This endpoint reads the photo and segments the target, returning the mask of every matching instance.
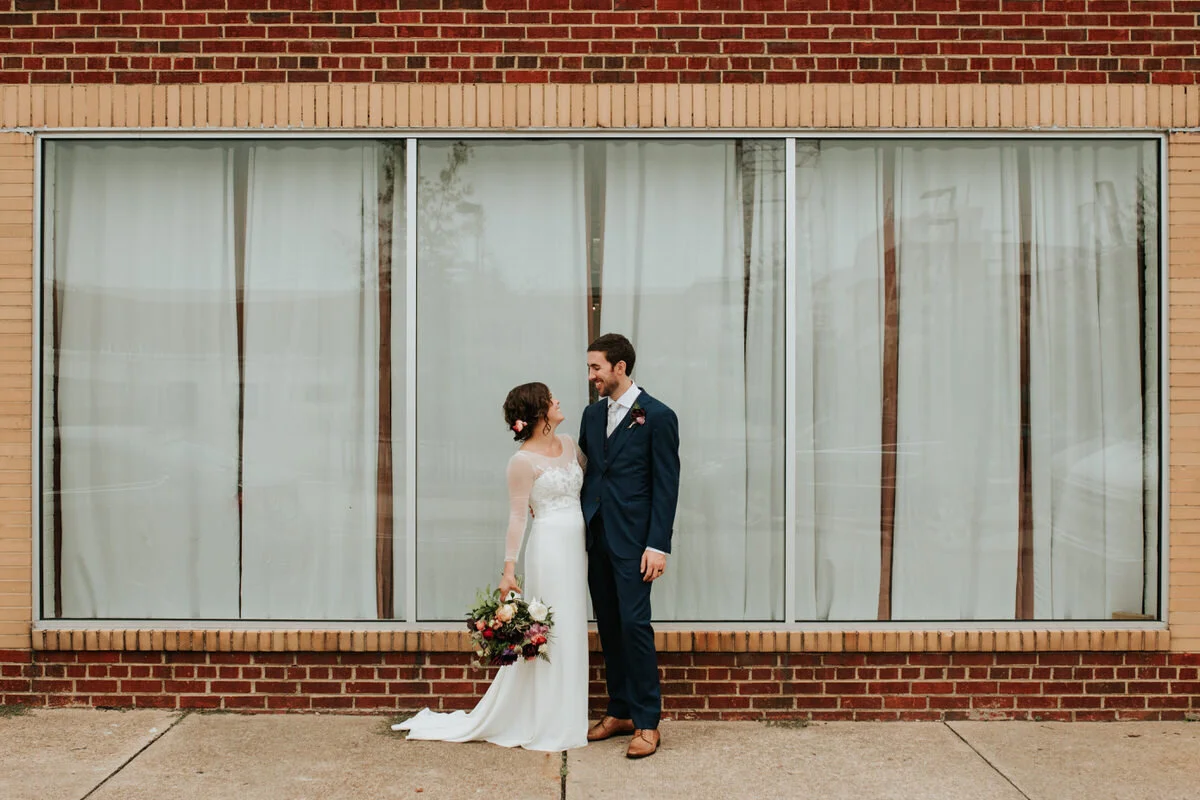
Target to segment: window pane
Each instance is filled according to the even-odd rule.
[[[803,619],[989,620],[1155,618],[1158,613],[1157,175],[1154,145],[1143,142],[1059,142],[1049,143],[800,143],[797,169],[799,418],[797,493],[798,615]]]
[[[47,616],[74,618],[375,618],[393,613],[384,596],[404,594],[389,561],[391,492],[385,432],[391,415],[404,412],[381,387],[392,362],[381,356],[380,320],[404,299],[380,292],[381,280],[403,267],[402,151],[397,147],[360,143],[61,142],[47,145],[44,255],[43,454],[44,597]],[[403,330],[403,314],[392,314],[388,331]]]
[[[380,254],[396,223],[395,205],[398,152],[383,147],[346,142],[256,145],[249,149],[246,254],[244,285],[245,372],[243,542],[243,616],[249,618],[376,619],[379,587],[376,551],[382,503],[391,503],[388,493],[378,491],[382,465],[378,457],[380,430],[391,410],[380,406],[380,378],[392,365],[380,361],[380,271],[391,266],[391,253]]]
[[[525,382],[542,381],[555,393],[567,418],[559,432],[575,436],[586,399],[587,289],[583,145],[557,142],[427,142],[418,149],[417,480],[417,544],[418,616],[422,619],[460,619],[478,588],[497,585],[504,557],[504,535],[508,517],[505,468],[516,447],[504,423],[501,407],[510,388]]]
[[[500,405],[508,388],[537,379],[552,386],[568,417],[564,429],[574,436],[587,395],[585,352],[588,341],[603,331],[624,332],[640,352],[633,377],[644,388],[679,414],[683,473],[672,568],[654,592],[656,619],[781,619],[783,602],[783,264],[784,180],[782,143],[729,142],[431,143],[421,145],[419,166],[418,463],[418,602],[421,619],[458,619],[478,586],[496,583],[503,556],[503,531],[507,516],[503,468],[514,449],[501,427]]]
[[[676,410],[680,429],[681,484],[670,568],[654,589],[653,607],[656,620],[777,620],[783,618],[783,555],[784,199],[783,142],[688,141],[607,143],[601,330],[626,333],[639,351],[634,377],[640,387]]]

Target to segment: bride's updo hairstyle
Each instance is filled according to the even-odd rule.
[[[551,392],[545,384],[537,382],[520,385],[512,389],[508,394],[503,406],[505,422],[513,433],[515,441],[523,442],[532,436],[536,424],[548,415],[551,403]]]

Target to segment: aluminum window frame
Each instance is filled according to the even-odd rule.
[[[1094,129],[1074,131],[1011,130],[811,129],[752,128],[687,130],[465,129],[325,129],[278,131],[219,128],[156,130],[117,128],[66,128],[30,131],[34,138],[33,237],[33,293],[31,465],[32,627],[42,630],[107,630],[111,629],[457,631],[461,623],[421,621],[417,619],[416,460],[416,384],[417,170],[420,142],[439,140],[714,140],[781,139],[785,141],[785,359],[785,379],[784,620],[776,622],[654,622],[656,629],[666,631],[812,632],[969,630],[1169,630],[1170,552],[1170,357],[1168,130]],[[796,289],[796,145],[798,141],[873,140],[892,142],[931,140],[1024,142],[1054,140],[1107,140],[1154,142],[1158,153],[1158,294],[1157,321],[1159,421],[1158,430],[1158,559],[1159,581],[1158,612],[1156,620],[961,620],[817,621],[796,619],[796,553],[794,532],[796,519],[795,454],[796,367],[795,363]],[[43,292],[46,143],[57,141],[84,140],[248,140],[404,140],[406,161],[405,324],[405,527],[404,618],[391,620],[101,619],[45,618],[43,600],[42,411]]]

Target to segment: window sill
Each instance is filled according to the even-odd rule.
[[[834,631],[703,631],[669,630],[655,632],[656,648],[661,652],[697,652],[728,653],[757,652],[780,653],[997,652],[1114,651],[1167,651],[1170,646],[1170,631],[1164,628],[1126,629],[1081,630],[1055,629],[1042,630]],[[271,630],[99,629],[32,629],[33,650],[62,651],[303,652],[465,652],[470,650],[469,634],[464,631]],[[590,649],[599,651],[598,635],[593,630],[589,635]]]

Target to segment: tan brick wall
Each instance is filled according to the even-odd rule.
[[[33,137],[26,134],[0,133],[0,649],[30,647],[32,537],[31,532],[31,402],[32,380]]]
[[[1200,653],[1200,134],[1175,134],[1169,138],[1169,216],[1168,239],[1169,254],[1170,364],[1170,558],[1169,623],[1172,634],[1172,649]]]
[[[955,129],[1200,129],[1200,87],[1125,85],[1070,86],[932,85],[436,85],[322,84],[254,85],[167,86],[0,86],[0,128],[326,129],[353,128],[632,129],[636,128]],[[0,133],[0,649],[31,647],[31,471],[33,139],[25,131]],[[1175,650],[1200,653],[1200,133],[1177,133],[1169,141],[1170,218],[1171,452],[1170,647]],[[839,634],[838,642],[854,637],[854,649],[919,649],[914,633]],[[967,641],[950,649],[1039,649],[1045,632],[996,636],[989,647]],[[1118,639],[1098,640],[1095,650],[1124,645],[1125,633]],[[1163,633],[1141,642],[1148,649],[1167,645]],[[1091,644],[1091,635],[1066,632],[1078,645]],[[948,632],[918,635],[958,638],[969,634]]]
[[[885,631],[759,632],[735,631],[658,631],[654,635],[658,652],[825,652],[829,653],[886,652],[966,653],[1087,651],[1092,652],[1153,651],[1170,649],[1169,631],[1109,630],[1004,631],[1000,630]],[[398,632],[359,630],[322,631],[246,630],[178,630],[172,629],[108,630],[35,630],[32,643],[35,650],[229,652],[457,652],[471,650],[470,635],[462,631],[412,631]],[[600,651],[598,634],[589,633],[590,649]]]
[[[691,85],[547,85],[215,84],[178,86],[11,86],[0,88],[0,127],[332,128],[460,127],[499,128],[584,127],[595,128],[727,127],[854,128],[1171,128],[1200,127],[1200,86],[1092,85]]]

